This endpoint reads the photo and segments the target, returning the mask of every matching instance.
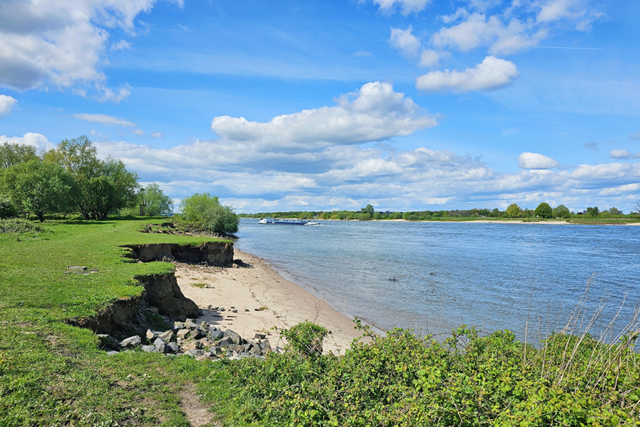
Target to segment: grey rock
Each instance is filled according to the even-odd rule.
[[[262,342],[260,346],[262,350],[262,352],[266,354],[267,353],[271,352],[272,350],[270,343],[268,340],[266,340]]]
[[[167,343],[161,338],[156,338],[156,339],[153,343],[153,345],[157,347],[161,345],[165,345]]]
[[[218,344],[221,347],[227,347],[231,344],[233,344],[233,343],[229,338],[225,338],[221,340],[220,340]]]
[[[241,353],[245,351],[245,347],[241,345],[236,344],[232,344],[230,345],[229,345],[227,350],[228,352],[230,351],[232,352]]]
[[[221,331],[219,330],[218,330],[211,332],[210,330],[209,336],[211,339],[216,340],[220,339],[224,337],[224,333]]]
[[[255,336],[256,339],[262,339],[262,340],[266,338],[266,334],[262,333],[256,333]]]
[[[151,342],[155,340],[158,337],[159,333],[155,331],[148,329],[146,332],[146,337],[149,342]]]
[[[187,319],[187,320],[184,325],[185,328],[191,329],[195,329],[197,326],[197,324],[191,319]]]
[[[209,333],[215,332],[218,331],[218,328],[214,327],[216,326],[210,325],[208,331],[209,329]]]
[[[156,347],[153,345],[145,345],[141,346],[142,351],[147,352],[154,352],[156,351]]]
[[[189,350],[185,352],[185,354],[193,357],[200,356],[204,355],[204,351],[200,350]]]
[[[171,350],[173,353],[177,353],[181,350],[180,349],[179,345],[175,342],[172,342],[168,344],[168,346]]]
[[[166,344],[162,344],[155,347],[158,352],[161,353],[166,354],[164,353],[169,353],[171,352],[171,348]]]
[[[177,332],[178,331],[185,328],[184,322],[174,322],[173,330]]]
[[[159,336],[159,337],[168,343],[169,342],[173,339],[174,334],[173,331],[169,330],[162,333]]]
[[[236,309],[232,309],[231,312],[236,313],[239,311]]]
[[[224,336],[228,338],[235,344],[242,344],[242,340],[243,341],[241,336],[235,332],[231,330],[227,330],[224,332]]]
[[[215,346],[210,348],[210,352],[215,356],[217,357],[221,357],[223,353],[222,349],[219,347]]]
[[[193,329],[189,335],[189,338],[197,340],[203,338],[207,335],[205,331],[199,328],[195,328],[197,329]]]
[[[252,346],[252,347],[249,351],[250,354],[255,355],[261,355],[262,351],[260,347],[258,346]]]
[[[111,351],[107,351],[106,354],[109,355],[116,355],[120,353],[118,351],[110,350]]]
[[[129,337],[120,342],[120,347],[123,348],[132,348],[141,345],[142,341],[142,340],[139,335],[136,335]]]
[[[190,332],[190,330],[185,328],[184,329],[180,329],[177,333],[177,337],[181,339],[185,339]]]
[[[204,347],[203,343],[200,341],[195,341],[195,343],[194,344],[196,349],[203,349]]]

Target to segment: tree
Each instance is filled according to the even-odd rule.
[[[613,215],[623,215],[623,211],[620,210],[615,207],[613,207],[609,209],[609,212]]]
[[[592,217],[597,217],[599,214],[599,209],[596,205],[596,207],[588,207],[587,210],[587,215],[591,216]]]
[[[35,147],[19,144],[6,142],[0,146],[0,169],[5,169],[17,164],[39,159]]]
[[[565,205],[562,204],[553,209],[553,216],[556,218],[569,218],[571,214],[569,210]]]
[[[553,215],[553,211],[549,204],[545,203],[547,202],[541,202],[535,210],[535,215],[542,218],[546,219],[547,218],[551,218]]]
[[[141,190],[139,196],[139,201],[145,204],[145,214],[149,216],[157,216],[170,214],[173,210],[173,200],[163,192],[157,183],[151,183]]]
[[[372,217],[375,211],[373,206],[371,204],[367,204],[366,207],[361,209],[361,214],[365,214],[370,218]]]
[[[238,231],[239,219],[232,207],[228,206],[224,206],[219,203],[218,197],[209,195],[209,193],[196,193],[190,197],[183,199],[180,205],[182,213],[181,218],[185,221],[196,225],[204,231],[215,233],[234,233]]]
[[[43,161],[60,165],[75,177],[78,183],[80,190],[77,194],[76,202],[84,219],[106,219],[108,215],[122,208],[137,203],[138,177],[136,173],[128,171],[122,161],[111,158],[104,160],[97,159],[97,149],[85,135],[74,139],[61,141],[56,148],[45,153]]]
[[[514,218],[516,218],[520,216],[522,212],[522,210],[517,204],[513,203],[507,208],[505,213],[507,217]]]
[[[13,205],[20,211],[24,213],[34,213],[42,223],[46,214],[68,210],[69,205],[73,205],[78,189],[77,184],[72,175],[58,165],[50,163],[44,163],[39,160],[33,160],[28,162],[17,164],[5,170],[2,177],[4,190],[9,196]]]

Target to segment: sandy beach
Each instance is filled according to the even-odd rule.
[[[203,315],[198,320],[221,326],[225,329],[231,329],[246,338],[253,337],[256,332],[269,333],[268,338],[273,348],[283,347],[284,343],[277,332],[271,327],[286,328],[306,320],[313,321],[332,332],[324,339],[324,353],[331,351],[335,354],[343,354],[345,349],[349,347],[353,339],[361,335],[355,328],[353,321],[334,309],[325,302],[280,276],[266,261],[256,256],[235,250],[234,258],[242,260],[248,266],[236,268],[225,268],[176,263],[176,275],[178,283],[185,296],[193,300],[203,311]],[[226,311],[221,311],[222,317],[209,308],[223,307]]]

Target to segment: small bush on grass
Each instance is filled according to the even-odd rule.
[[[18,234],[37,233],[41,233],[47,231],[42,226],[35,224],[30,221],[25,219],[15,218],[11,218],[7,219],[0,219],[0,234]]]

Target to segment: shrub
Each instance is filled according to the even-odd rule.
[[[232,207],[228,206],[224,206],[219,203],[218,197],[211,196],[207,193],[201,194],[197,193],[192,196],[182,200],[181,205],[182,214],[177,219],[179,225],[185,225],[196,229],[200,231],[215,233],[234,233],[238,231],[239,219]],[[187,224],[180,224],[182,222]]]
[[[561,204],[562,205],[560,205],[553,209],[553,216],[557,218],[568,218],[571,216],[571,212],[569,210],[566,206]]]
[[[42,226],[35,224],[30,221],[25,219],[15,218],[11,218],[7,219],[0,219],[0,234],[17,234],[36,233],[40,233],[46,231]]]
[[[289,329],[284,329],[280,332],[287,340],[287,349],[301,355],[310,356],[317,356],[321,355],[323,350],[322,343],[324,338],[328,332],[325,328],[311,322],[306,321],[296,325]]]
[[[4,218],[8,218],[12,217],[17,216],[18,213],[8,197],[6,196],[0,195],[0,219]]]

